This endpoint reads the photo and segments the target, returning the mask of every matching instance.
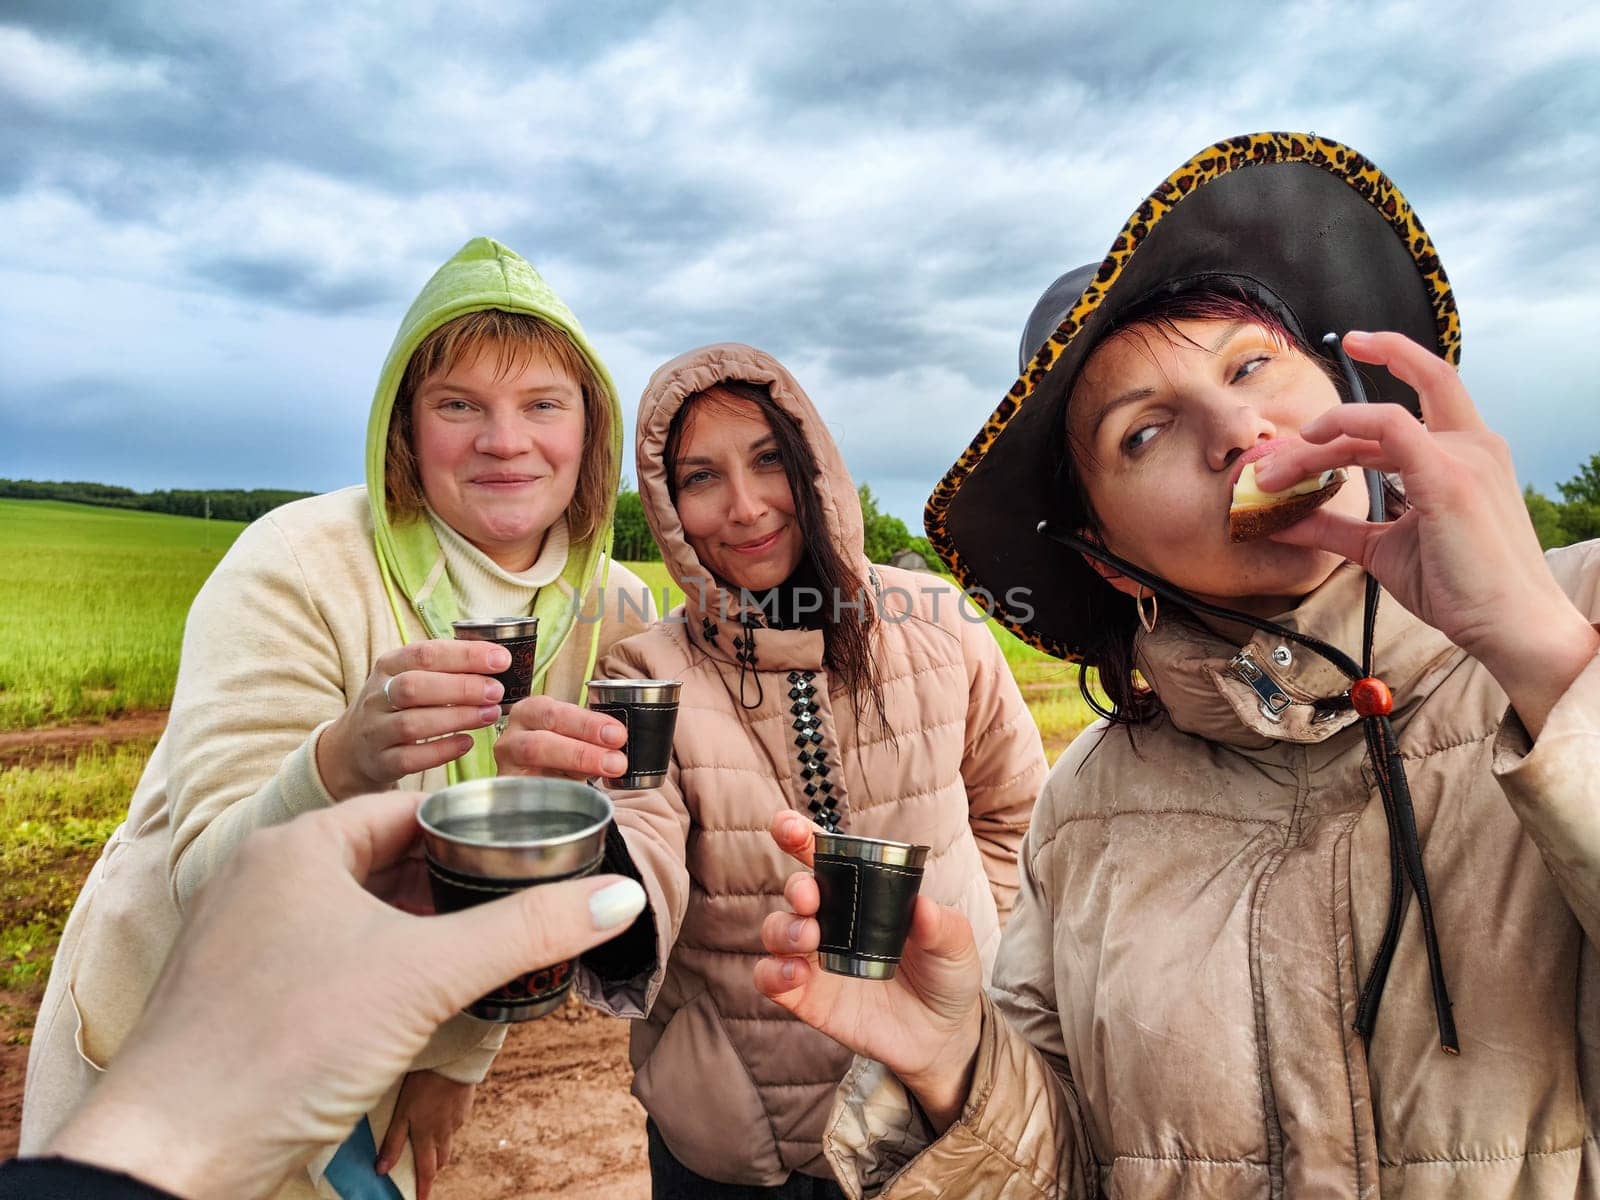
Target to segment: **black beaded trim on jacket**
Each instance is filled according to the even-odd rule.
[[[741,635],[736,635],[733,640],[734,653],[739,665],[739,695],[741,706],[748,710],[758,709],[764,701],[764,687],[758,667],[755,639],[756,620],[748,613],[740,614]],[[754,701],[746,699],[746,681],[752,677],[756,684],[756,696]]]
[[[821,746],[822,738],[818,715],[820,707],[815,698],[815,671],[791,671],[787,678],[791,685],[788,695],[792,702],[793,725],[804,793],[808,799],[808,807],[816,824],[831,833],[838,829],[841,818],[833,792],[835,787],[827,777],[832,769],[828,762],[828,751]]]
[[[736,635],[733,640],[733,644],[736,660],[740,666],[754,668],[756,664],[756,655],[754,631],[751,627],[745,626],[743,636]]]

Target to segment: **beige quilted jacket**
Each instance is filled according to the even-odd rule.
[[[651,526],[688,604],[661,623],[617,646],[600,666],[602,676],[676,678],[684,682],[670,774],[662,789],[617,794],[618,824],[645,879],[663,960],[631,986],[607,986],[587,973],[580,984],[588,998],[621,1015],[642,1016],[633,1029],[634,1090],[678,1160],[702,1175],[730,1182],[771,1185],[795,1171],[827,1175],[820,1144],[823,1121],[851,1055],[759,995],[752,981],[763,917],[782,906],[782,885],[796,865],[777,850],[767,831],[776,811],[832,800],[844,832],[931,844],[922,893],[965,911],[990,964],[1017,885],[1016,853],[1046,769],[1039,736],[993,636],[947,581],[930,574],[871,568],[883,611],[875,647],[896,745],[886,740],[875,719],[860,722],[824,666],[821,632],[745,627],[721,616],[720,596],[685,540],[667,492],[663,453],[668,426],[684,397],[730,377],[769,385],[777,402],[800,421],[821,469],[816,483],[830,533],[866,575],[861,512],[855,488],[815,408],[786,371],[767,355],[743,346],[716,346],[681,357],[657,371],[644,395],[638,422],[638,483]],[[796,693],[815,697],[817,738],[799,730]]]
[[[1302,703],[1273,724],[1228,664],[1243,644],[1164,621],[1139,654],[1170,714],[1141,735],[1136,756],[1121,732],[1087,731],[1054,767],[1025,845],[1022,892],[999,955],[973,1091],[960,1121],[932,1146],[897,1082],[866,1061],[852,1069],[830,1128],[830,1152],[848,1189],[900,1197],[1276,1197],[1535,1198],[1600,1196],[1600,659],[1575,681],[1533,746],[1488,671],[1386,597],[1380,610],[1376,668],[1396,692],[1394,721],[1414,800],[1461,1048],[1459,1058],[1440,1052],[1416,903],[1409,907],[1370,1046],[1352,1031],[1356,998],[1377,947],[1388,904],[1389,859],[1384,814],[1351,716],[1319,723]],[[1347,566],[1290,615],[1292,625],[1348,651],[1360,645],[1362,575]],[[1337,693],[1342,685],[1322,661],[1296,647],[1276,666],[1274,639],[1259,633],[1248,646],[1298,701]],[[1600,615],[1600,542],[1551,554],[1556,576],[1591,621]]]

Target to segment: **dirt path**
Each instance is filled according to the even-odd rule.
[[[489,1077],[482,1085],[455,1164],[442,1175],[434,1193],[440,1200],[645,1200],[649,1195],[643,1110],[628,1092],[631,1076],[626,1053],[628,1023],[605,1017],[573,1002],[550,1018],[513,1027]]]
[[[114,743],[158,736],[165,730],[168,714],[165,710],[123,714],[101,723],[0,732],[0,768],[23,765],[34,766],[68,761],[96,742]]]
[[[16,1151],[23,1082],[29,1046],[18,1041],[20,1031],[30,1028],[40,997],[0,988],[0,1159],[13,1156]]]

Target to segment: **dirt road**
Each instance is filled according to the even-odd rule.
[[[606,1018],[573,1002],[550,1018],[513,1027],[488,1079],[481,1087],[469,1128],[464,1132],[459,1159],[442,1178],[434,1194],[442,1200],[530,1200],[560,1197],[575,1200],[647,1200],[649,1193],[643,1110],[628,1092],[631,1075],[626,1056],[627,1022]]]

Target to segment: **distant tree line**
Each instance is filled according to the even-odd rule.
[[[0,497],[68,501],[110,507],[196,517],[210,516],[218,519],[249,522],[279,506],[312,493],[279,489],[161,490],[143,493],[127,488],[88,482],[54,482],[0,479]]]
[[[942,572],[944,568],[927,538],[913,535],[902,519],[881,511],[869,486],[863,483],[858,490],[863,515],[865,548],[869,561],[876,563],[887,563],[900,552],[910,550],[921,556],[929,568]]]

